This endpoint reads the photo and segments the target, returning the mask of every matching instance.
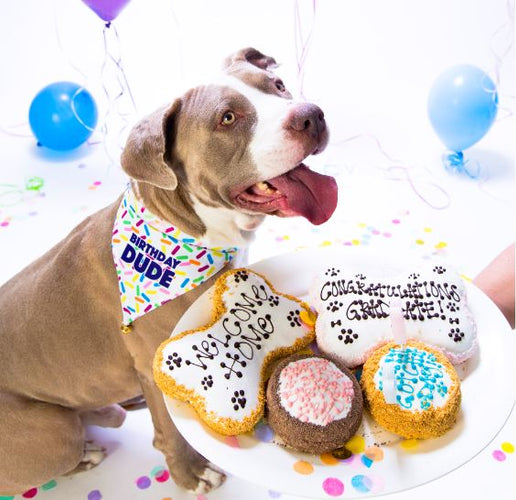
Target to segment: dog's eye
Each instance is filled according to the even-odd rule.
[[[235,122],[236,118],[236,114],[235,113],[231,111],[228,111],[224,113],[224,114],[221,121],[221,124],[227,126],[231,125]]]
[[[285,92],[286,88],[284,84],[281,80],[276,80],[275,83],[276,88],[281,92]]]

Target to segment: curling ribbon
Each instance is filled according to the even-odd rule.
[[[451,150],[445,152],[442,156],[442,161],[445,168],[448,172],[459,174],[463,174],[467,175],[470,179],[478,179],[480,175],[480,166],[476,163],[476,168],[472,169],[470,160],[464,160],[464,153],[460,151],[449,151]]]

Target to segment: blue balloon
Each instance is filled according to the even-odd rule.
[[[447,148],[454,151],[460,152],[476,143],[487,133],[495,119],[498,107],[498,97],[495,85],[488,75],[477,67],[470,65],[457,65],[446,70],[438,76],[430,90],[428,101],[428,113],[430,121],[437,135]]]
[[[32,101],[29,111],[29,123],[34,134],[40,144],[51,149],[61,151],[73,149],[84,143],[92,134],[97,124],[98,117],[97,106],[91,94],[83,87],[75,83],[62,81],[50,84],[39,91]]]

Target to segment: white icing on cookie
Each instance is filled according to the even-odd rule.
[[[155,378],[162,391],[171,396],[191,403],[210,426],[223,433],[245,432],[251,429],[263,412],[264,402],[263,378],[266,365],[281,354],[289,354],[309,344],[315,335],[301,323],[300,312],[309,307],[295,298],[278,293],[262,276],[247,269],[228,271],[217,281],[216,288],[221,303],[216,304],[216,316],[211,324],[192,331],[185,332],[166,341],[159,349],[155,361]]]
[[[322,358],[313,357],[298,360],[290,363],[283,368],[279,377],[278,393],[281,405],[291,416],[303,422],[324,426],[336,420],[346,418],[351,408],[354,395],[353,383],[348,376],[344,373],[331,361]]]
[[[392,300],[399,301],[404,319],[407,337],[424,342],[441,350],[454,363],[459,363],[471,357],[477,349],[476,326],[467,304],[465,287],[461,278],[444,263],[429,262],[412,271],[386,277],[382,268],[351,272],[336,268],[330,268],[320,277],[311,292],[312,302],[318,313],[316,327],[317,343],[322,352],[337,356],[347,367],[362,365],[373,350],[393,339],[390,316],[390,305]]]

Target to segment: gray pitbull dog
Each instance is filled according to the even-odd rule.
[[[121,198],[80,223],[66,238],[0,288],[0,494],[17,494],[60,475],[90,468],[101,461],[105,453],[101,446],[85,441],[85,425],[121,426],[126,411],[118,404],[144,394],[155,429],[154,445],[163,452],[176,484],[200,494],[220,484],[225,475],[189,446],[173,425],[152,375],[152,360],[158,346],[165,340],[184,311],[213,283],[214,276],[201,285],[135,320],[128,335],[121,334],[122,316],[118,283],[111,245],[114,222]],[[280,79],[271,71],[276,61],[249,47],[227,58],[219,81],[191,89],[168,106],[143,119],[131,132],[121,158],[122,167],[131,179],[132,193],[151,212],[214,248],[229,245],[245,250],[265,215],[303,216],[316,225],[330,218],[337,204],[337,187],[333,178],[312,172],[303,162],[307,156],[321,152],[329,142],[323,111],[313,104],[294,101]]]

